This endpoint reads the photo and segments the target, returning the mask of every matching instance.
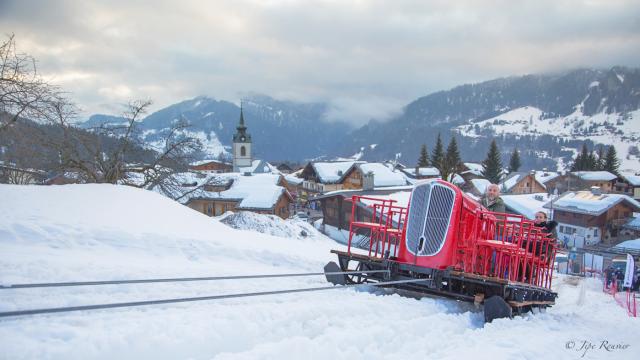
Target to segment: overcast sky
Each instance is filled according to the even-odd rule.
[[[64,88],[86,113],[115,113],[130,99],[153,99],[154,110],[201,94],[238,103],[243,94],[254,92],[266,94],[276,98],[305,101],[328,101],[332,106],[331,116],[359,124],[371,118],[383,119],[399,112],[404,105],[420,96],[459,85],[505,76],[563,70],[578,67],[640,66],[640,1],[597,0],[589,1],[540,0],[530,1],[258,1],[242,0],[220,1],[163,0],[145,1],[56,1],[0,0],[0,33],[15,33],[18,49],[38,58],[40,72]]]

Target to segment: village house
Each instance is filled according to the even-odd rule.
[[[535,213],[541,211],[548,214],[549,210],[543,207],[556,197],[545,192],[543,193],[522,194],[514,195],[500,195],[505,205],[506,211],[508,213],[521,215],[531,220],[535,219]]]
[[[617,193],[625,194],[630,196],[636,200],[640,201],[640,173],[623,173],[616,181],[614,185],[614,191]]]
[[[633,212],[640,212],[640,203],[628,196],[620,194],[604,194],[595,186],[591,191],[568,192],[556,200],[548,203],[543,207],[552,211],[553,220],[558,222],[557,232],[559,241],[563,242],[571,246],[582,247],[599,243],[607,245],[614,245],[620,241],[619,232],[623,225],[633,218]]]
[[[559,194],[569,191],[589,190],[593,186],[599,187],[603,193],[608,193],[613,191],[617,176],[607,171],[581,171],[577,172],[568,172],[549,180],[544,183],[547,189],[547,191],[552,193],[557,190]]]
[[[290,174],[294,172],[294,169],[287,163],[279,163],[281,164],[276,164],[276,167],[279,172],[283,174]]]
[[[352,190],[339,190],[320,195],[312,200],[320,202],[323,216],[323,222],[322,229],[324,233],[338,241],[345,242],[348,240],[348,233],[350,225],[352,209],[352,196],[356,195],[373,197],[383,199],[391,199],[397,201],[397,206],[408,206],[408,202],[412,186],[406,186],[402,187],[393,187]],[[356,210],[354,218],[358,221],[370,221],[372,214],[371,208],[365,203],[360,202],[356,204]]]
[[[316,194],[342,189],[345,175],[355,164],[356,161],[338,161],[334,162],[309,162],[302,171],[299,176],[304,180],[302,188],[310,197]]]
[[[413,168],[402,168],[401,171],[410,179],[418,180],[434,178],[440,178],[440,172],[437,168],[433,167],[415,167]]]
[[[190,164],[190,170],[197,171],[215,173],[223,173],[232,172],[233,168],[232,164],[231,164],[217,160],[201,160],[203,161],[198,161]]]
[[[480,197],[484,195],[486,191],[487,186],[491,184],[489,180],[482,178],[473,178],[463,184],[462,189],[466,192],[471,194],[475,197]]]
[[[182,202],[189,207],[210,216],[217,216],[229,211],[250,211],[258,213],[275,215],[285,219],[290,216],[290,207],[293,202],[291,194],[282,185],[282,176],[273,174],[255,174],[251,175],[238,175],[231,178],[231,184],[227,186],[229,179],[220,181],[223,188],[216,189],[222,191],[207,191],[207,186],[203,186],[189,194]]]
[[[502,194],[527,194],[545,192],[547,188],[535,178],[535,173],[531,172],[528,173],[524,172],[512,172],[499,184]]]
[[[462,163],[462,168],[459,174],[463,179],[467,182],[472,179],[480,178],[484,178],[482,173],[484,168],[482,164],[478,163],[468,162]]]
[[[546,168],[542,170],[536,170],[535,173],[535,177],[538,182],[544,186],[547,192],[551,193],[554,189],[550,189],[547,185],[548,182],[556,178],[561,175],[557,172],[549,171]]]

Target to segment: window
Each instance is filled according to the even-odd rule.
[[[207,207],[207,213],[210,217],[213,213],[213,204],[209,203]]]
[[[241,146],[240,151],[240,156],[246,156],[246,150],[245,146]]]
[[[593,236],[594,234],[594,237],[600,236],[598,234],[598,229],[594,229]]]

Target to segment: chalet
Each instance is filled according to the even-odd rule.
[[[581,171],[577,172],[569,172],[544,182],[548,192],[554,192],[556,189],[558,193],[569,191],[589,190],[593,186],[599,187],[602,192],[608,193],[613,191],[617,176],[607,171]]]
[[[620,232],[622,236],[626,239],[640,239],[640,215],[632,218],[622,226],[622,228]]]
[[[257,174],[255,175],[243,175],[235,177],[228,189],[221,191],[208,191],[202,187],[193,192],[184,200],[184,204],[193,209],[210,216],[218,216],[227,211],[250,211],[258,213],[276,215],[284,219],[290,217],[290,206],[294,200],[286,188],[280,186],[282,180],[280,175],[270,174]]]
[[[376,188],[368,190],[342,190],[330,192],[316,197],[312,200],[320,202],[323,215],[323,223],[324,233],[338,241],[345,242],[348,238],[348,232],[350,223],[352,208],[352,195],[359,195],[377,198],[386,198],[396,200],[399,206],[408,206],[410,191],[414,188],[411,186],[403,186],[405,187],[383,188]],[[359,221],[369,221],[371,217],[371,210],[365,203],[358,203],[355,218]],[[346,238],[343,237],[345,229],[347,233]]]
[[[548,203],[544,207],[553,211],[553,220],[558,221],[558,238],[570,246],[582,247],[599,243],[607,245],[613,245],[618,241],[619,229],[633,217],[633,212],[640,212],[640,203],[628,196],[619,194],[604,194],[595,186],[591,191],[568,192],[556,200]]]
[[[547,188],[535,178],[535,173],[517,172],[511,172],[499,185],[502,193],[507,194],[527,194],[545,192]]]
[[[345,175],[357,163],[354,161],[339,161],[337,162],[309,162],[300,174],[300,176],[303,180],[303,187],[304,191],[310,194],[317,194],[325,192],[333,191],[342,189]]]
[[[460,174],[466,181],[476,178],[484,178],[482,173],[484,169],[483,165],[479,163],[465,162],[462,167]]]
[[[399,186],[405,186],[409,184],[405,175],[402,171],[395,170],[382,163],[356,163],[343,175],[345,176],[341,179],[342,189],[366,189]]]
[[[544,192],[542,193],[522,194],[514,195],[500,195],[505,205],[507,213],[518,214],[532,220],[535,218],[535,213],[541,211],[548,213],[549,211],[543,207],[552,200],[554,199],[553,195]]]
[[[470,180],[464,184],[463,189],[465,192],[473,194],[476,197],[480,197],[485,194],[487,186],[491,184],[489,180],[482,178],[475,178]]]
[[[547,169],[542,169],[544,170],[539,170],[535,171],[535,178],[540,184],[544,185],[547,190],[550,194],[553,190],[554,189],[549,189],[549,187],[547,187],[547,183],[561,175],[557,172],[548,171]]]
[[[440,173],[438,169],[434,167],[415,167],[413,168],[404,168],[400,170],[410,179],[420,180],[424,179],[435,178],[440,178]]]
[[[278,171],[284,174],[290,174],[295,171],[294,170],[289,164],[285,163],[279,163],[281,164],[277,164],[276,167]]]
[[[614,190],[616,193],[620,193],[628,195],[635,199],[640,201],[640,173],[623,173],[617,180],[614,185]]]
[[[226,173],[231,172],[233,168],[232,164],[231,164],[217,160],[201,160],[203,161],[198,161],[190,164],[190,170],[197,171],[213,173]]]

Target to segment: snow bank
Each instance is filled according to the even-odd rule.
[[[481,313],[470,306],[452,300],[402,297],[387,290],[356,291],[345,289],[319,292],[83,312],[0,320],[1,357],[9,359],[113,359],[142,358],[165,359],[322,359],[423,358],[444,359],[485,358],[580,359],[581,353],[566,346],[584,341],[631,344],[631,348],[612,353],[591,349],[584,358],[637,358],[639,321],[628,317],[610,296],[603,294],[598,281],[558,277],[553,284],[560,296],[556,305],[543,314],[498,320],[483,326]],[[334,259],[328,249],[345,247],[325,241],[303,241],[232,229],[214,220],[152,192],[120,186],[98,185],[75,185],[52,187],[1,186],[0,195],[0,279],[2,283],[133,278],[163,276],[183,276],[320,271],[325,262]],[[326,285],[324,278],[309,278],[45,289],[0,290],[0,311],[57,306],[273,290]]]
[[[237,213],[228,212],[221,216],[220,222],[233,228],[244,230],[250,230],[275,236],[287,238],[308,239],[321,239],[328,240],[328,238],[317,230],[312,224],[300,219],[290,219],[284,220],[277,216],[273,215],[264,215],[251,212],[242,211]]]

